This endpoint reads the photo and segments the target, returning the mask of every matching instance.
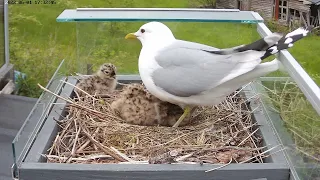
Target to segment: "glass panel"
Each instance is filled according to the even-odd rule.
[[[283,145],[287,148],[286,152],[290,161],[292,172],[297,174],[302,179],[314,179],[320,175],[318,162],[320,158],[320,144],[318,143],[320,131],[320,118],[297,86],[295,82],[287,81],[290,77],[286,72],[276,71],[259,78],[262,82],[256,81],[249,85],[255,87],[257,92],[261,94],[257,101],[260,101],[261,106],[266,110],[265,115],[269,120]],[[72,63],[78,65],[79,72],[84,73],[90,72],[90,66],[94,71],[104,62],[112,62],[117,66],[120,74],[138,74],[138,59],[141,47],[140,41],[125,40],[124,37],[127,33],[136,31],[145,22],[77,22],[77,43],[78,51],[76,63]],[[260,38],[257,33],[256,28],[256,24],[249,24],[218,22],[164,22],[172,31],[177,39],[181,39],[193,41],[209,45],[220,48],[225,48],[252,42]],[[269,57],[269,61],[274,59],[274,57]],[[285,14],[279,17],[286,18]],[[287,13],[285,8],[282,12]]]
[[[37,133],[42,126],[48,113],[49,113],[51,107],[56,98],[51,94],[47,92],[43,92],[39,98],[37,102],[17,134],[15,138],[12,143],[13,156],[14,160],[14,170],[17,165],[23,161],[26,154],[28,150],[32,144],[35,138]],[[46,87],[50,91],[58,94],[61,89],[62,84],[61,80],[65,79],[66,67],[64,67],[64,61],[62,61],[51,79]]]
[[[320,178],[320,163],[319,165],[320,157],[320,117],[311,105],[297,85],[291,78],[285,77],[269,77],[267,78],[263,77],[251,84],[260,94],[261,103],[266,111],[265,115],[273,125],[275,131],[286,149],[285,152],[286,152],[291,166],[296,174],[302,179],[316,179]]]
[[[136,8],[138,9],[126,9],[126,10],[119,8],[107,9],[109,8],[94,8],[94,10],[91,8],[80,8],[76,10],[65,10],[61,13],[57,19],[58,22],[83,21],[173,21],[180,22],[178,21],[189,22],[239,22],[254,23],[263,22],[263,19],[258,18],[250,11],[240,11],[229,9],[231,10],[207,9],[170,9],[160,8],[149,10],[151,9]]]
[[[124,74],[138,74],[138,59],[141,47],[141,43],[137,40],[127,40],[123,37],[128,33],[137,31],[144,22],[77,22],[77,58],[76,62],[72,63],[75,66],[79,73],[87,74],[91,72],[90,68],[91,66],[94,72],[103,62],[110,62],[115,64],[119,73]],[[227,48],[251,42],[260,38],[256,30],[256,24],[226,23],[216,23],[184,22],[166,22],[165,24],[170,28],[177,39],[182,39],[210,45],[219,48]]]
[[[4,8],[3,4],[1,5],[0,6],[0,17],[1,15],[0,20],[0,69],[5,63],[5,48],[4,31]]]
[[[125,35],[130,32],[134,32],[145,22],[136,22],[139,21],[161,20],[172,21],[181,21],[179,22],[167,22],[165,23],[173,32],[177,39],[181,39],[198,42],[220,48],[226,48],[243,44],[249,43],[260,38],[256,30],[256,24],[244,24],[234,22],[242,22],[245,20],[252,23],[256,22],[256,18],[253,17],[251,12],[212,12],[208,13],[196,11],[182,12],[186,10],[179,10],[167,12],[161,11],[154,12],[146,11],[138,12],[134,10],[129,12],[120,10],[108,11],[103,10],[99,11],[87,11],[65,10],[57,19],[57,21],[77,21],[77,58],[70,64],[76,66],[77,72],[87,74],[93,71],[104,62],[109,62],[114,63],[117,67],[119,74],[138,74],[138,61],[141,45],[139,41],[124,40]],[[264,114],[272,124],[274,129],[282,143],[287,148],[286,152],[293,171],[302,179],[315,179],[320,176],[319,170],[320,148],[319,140],[320,130],[320,117],[314,110],[301,91],[297,86],[295,82],[289,81],[288,74],[277,71],[267,75],[250,84],[260,95],[258,101],[265,110]],[[28,118],[26,122],[15,139],[13,143],[15,162],[21,161],[23,149],[28,145],[43,122],[42,119],[47,113],[54,96],[47,93],[43,93],[35,107],[34,111]],[[59,80],[63,77],[62,71],[59,70],[48,87],[52,91],[56,91],[61,84]],[[224,22],[200,22],[203,21],[228,21],[228,23]],[[75,67],[68,67],[63,70],[75,69]],[[133,22],[114,22],[116,21],[135,21]],[[187,21],[199,21],[197,22],[185,22]],[[103,21],[114,21],[112,22],[101,22]],[[98,22],[88,22],[90,21],[100,21]]]

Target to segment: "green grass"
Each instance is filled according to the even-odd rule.
[[[78,37],[77,44],[78,52],[76,60],[74,64],[81,62],[85,68],[85,64],[92,63],[95,68],[104,62],[108,61],[116,64],[120,73],[138,73],[137,61],[141,47],[140,41],[135,41],[125,40],[124,37],[128,32],[136,31],[144,22],[126,22],[128,23],[120,22],[121,23],[116,22],[110,23],[111,22],[95,23],[82,22],[78,24]],[[176,36],[176,38],[199,42],[218,47],[228,47],[246,43],[258,38],[258,34],[254,31],[254,27],[245,24],[217,23],[180,23],[172,22],[167,24]],[[238,31],[243,31],[247,33],[239,35]],[[200,24],[201,28],[197,28]],[[224,40],[229,38],[229,41]]]
[[[62,59],[65,59],[70,73],[82,71],[79,68],[81,62],[89,62],[94,65],[94,69],[100,64],[107,61],[115,63],[118,68],[120,73],[137,73],[137,62],[139,51],[141,47],[139,41],[131,42],[124,40],[125,33],[136,31],[144,22],[128,23],[112,23],[112,28],[109,22],[89,23],[79,23],[78,26],[74,23],[60,23],[56,22],[56,18],[65,8],[88,7],[190,7],[191,3],[185,0],[166,0],[160,1],[152,0],[148,1],[140,0],[129,0],[111,1],[97,0],[90,2],[83,0],[65,1],[57,0],[57,4],[53,5],[9,5],[10,33],[10,58],[16,69],[27,74],[27,82],[24,82],[20,94],[30,96],[38,96],[41,91],[36,85],[37,83],[46,84]],[[222,48],[248,43],[259,38],[258,34],[256,33],[254,25],[226,23],[175,23],[166,23],[173,31],[177,38],[198,42]],[[320,78],[318,72],[320,59],[317,50],[320,49],[319,36],[312,36],[299,41],[295,45],[290,51],[293,55],[314,79],[320,85]]]
[[[318,85],[320,85],[320,51],[319,53],[320,47],[320,36],[312,35],[313,36],[309,36],[302,40],[295,43],[294,47],[290,48],[289,51],[293,56],[301,65],[307,72],[315,80]]]
[[[27,74],[27,80],[21,84],[22,89],[18,94],[35,97],[40,95],[41,91],[36,85],[38,82],[44,85],[48,82],[56,68],[62,59],[65,59],[70,72],[77,72],[77,41],[76,37],[77,31],[75,23],[60,23],[56,22],[56,18],[65,8],[88,7],[188,7],[188,2],[184,0],[169,0],[157,1],[153,0],[149,1],[139,0],[134,1],[130,0],[115,1],[111,0],[97,0],[90,2],[83,0],[73,1],[63,0],[57,0],[57,5],[9,5],[10,46],[10,58],[16,69]],[[119,68],[124,70],[124,72],[134,72],[137,68],[137,64],[133,63],[121,63],[125,65]],[[98,58],[104,58],[103,51],[99,52],[95,52],[95,55],[100,54]],[[87,27],[88,33],[90,29],[95,30],[96,24],[91,27]],[[118,33],[117,37],[124,39],[124,35]],[[128,51],[128,54],[138,50],[138,48]],[[123,32],[136,30],[135,29],[124,29]],[[87,31],[82,28],[80,34]],[[92,36],[88,35],[86,38]],[[111,48],[117,48],[113,46]]]
[[[283,122],[285,129],[281,126],[277,126],[275,127],[280,134],[281,139],[283,140],[284,146],[288,146],[295,149],[295,151],[289,151],[289,155],[292,159],[296,159],[293,163],[297,167],[299,167],[298,171],[300,178],[305,179],[311,179],[311,174],[315,175],[317,172],[312,169],[303,169],[306,165],[306,163],[313,163],[318,164],[320,160],[319,158],[320,154],[320,117],[309,102],[306,99],[306,98],[302,92],[298,87],[296,83],[288,81],[263,81],[262,83],[266,90],[267,96],[262,96],[265,102],[269,102],[272,104],[268,107],[274,107],[272,110],[279,114]],[[283,134],[284,130],[288,132],[292,136],[293,142],[295,146],[292,146],[291,142],[286,140],[287,139],[286,134]],[[302,160],[297,160],[296,158],[297,154],[298,156],[307,157]]]

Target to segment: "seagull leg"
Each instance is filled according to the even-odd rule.
[[[184,110],[184,112],[180,117],[178,120],[172,127],[178,127],[183,120],[190,114],[195,110],[195,107],[186,106]]]

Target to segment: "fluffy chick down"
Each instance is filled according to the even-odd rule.
[[[148,92],[141,83],[133,83],[125,86],[122,90],[117,96],[117,97],[111,104],[111,106],[116,113],[123,119],[128,123],[137,125],[152,126],[158,125],[165,126],[172,126],[179,118],[183,114],[183,110],[179,106],[166,102],[160,100]],[[189,119],[182,122],[181,126],[185,125],[189,123]]]
[[[81,97],[85,95],[85,93],[76,88],[79,88],[91,95],[100,95],[112,93],[115,89],[117,84],[116,73],[116,66],[110,63],[104,63],[104,64],[100,66],[99,70],[94,74],[93,75],[86,78],[80,80],[78,84],[76,85],[75,92]]]

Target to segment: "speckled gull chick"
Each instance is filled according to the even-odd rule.
[[[311,28],[300,28],[284,36],[278,33],[274,33],[252,43],[226,49],[220,49],[202,44],[176,39],[170,29],[162,23],[158,22],[150,22],[141,26],[137,32],[127,34],[125,39],[139,39],[142,45],[138,63],[140,76],[148,91],[159,99],[178,105],[184,109],[184,113],[173,127],[177,127],[184,118],[197,106],[215,105],[220,103],[224,99],[243,85],[252,81],[257,78],[279,69],[281,63],[276,59],[270,62],[261,63],[262,60],[282,50],[293,46],[293,43],[307,35]]]

